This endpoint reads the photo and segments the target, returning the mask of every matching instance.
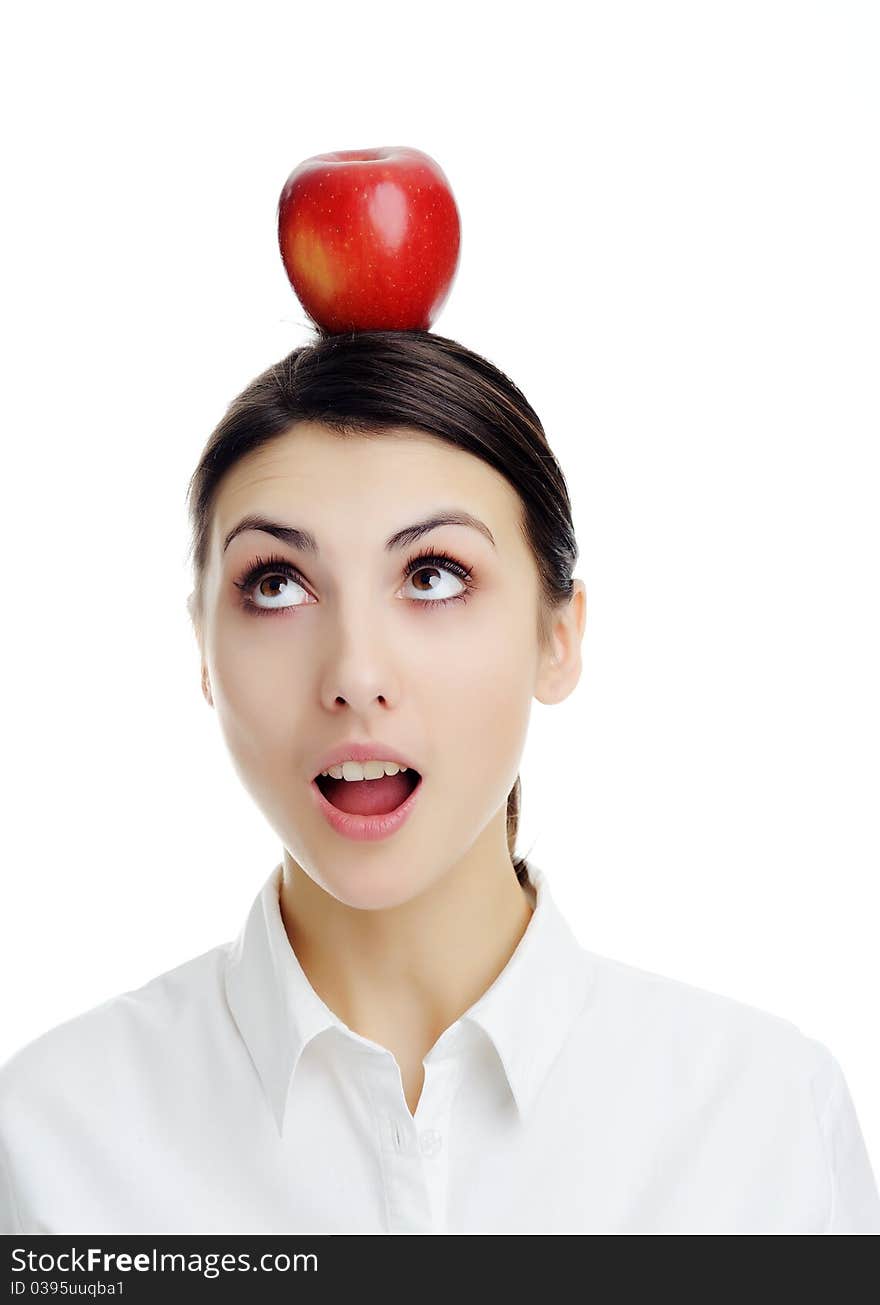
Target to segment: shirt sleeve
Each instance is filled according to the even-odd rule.
[[[827,1058],[824,1078],[829,1086],[820,1117],[820,1124],[831,1186],[830,1212],[825,1232],[829,1234],[880,1234],[880,1196],[852,1099],[840,1065],[828,1048],[818,1043]]]

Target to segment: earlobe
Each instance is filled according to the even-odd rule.
[[[209,706],[213,707],[213,699],[210,686],[210,682],[206,666],[203,663],[202,670],[202,678],[201,682],[202,692]]]

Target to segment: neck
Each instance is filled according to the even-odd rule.
[[[312,987],[331,1010],[355,1032],[394,1050],[404,1045],[427,1052],[441,1034],[481,996],[503,970],[527,928],[533,909],[533,890],[519,885],[506,845],[486,830],[464,857],[413,898],[387,909],[362,910],[346,905],[319,886],[285,850],[280,905],[287,936]]]

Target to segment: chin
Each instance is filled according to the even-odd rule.
[[[362,847],[347,855],[325,851],[318,857],[298,858],[295,863],[318,887],[344,906],[357,910],[388,910],[403,905],[419,896],[429,888],[443,872],[442,868],[435,870],[433,878],[430,866],[416,867],[411,854],[397,854],[388,846],[376,845],[368,851]]]
[[[384,857],[377,858],[371,866],[364,863],[352,866],[350,872],[341,873],[338,864],[332,874],[325,879],[321,886],[344,905],[360,910],[388,910],[403,905],[418,897],[430,887],[432,881],[413,869],[412,858],[407,858],[396,865],[395,858],[386,853]]]

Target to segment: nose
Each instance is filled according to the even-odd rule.
[[[358,713],[369,712],[374,706],[387,707],[397,701],[399,688],[397,655],[388,630],[383,638],[378,622],[360,622],[359,628],[352,623],[344,627],[340,624],[332,636],[331,649],[321,670],[321,698],[328,710],[347,705]],[[357,616],[363,615],[360,608]]]

